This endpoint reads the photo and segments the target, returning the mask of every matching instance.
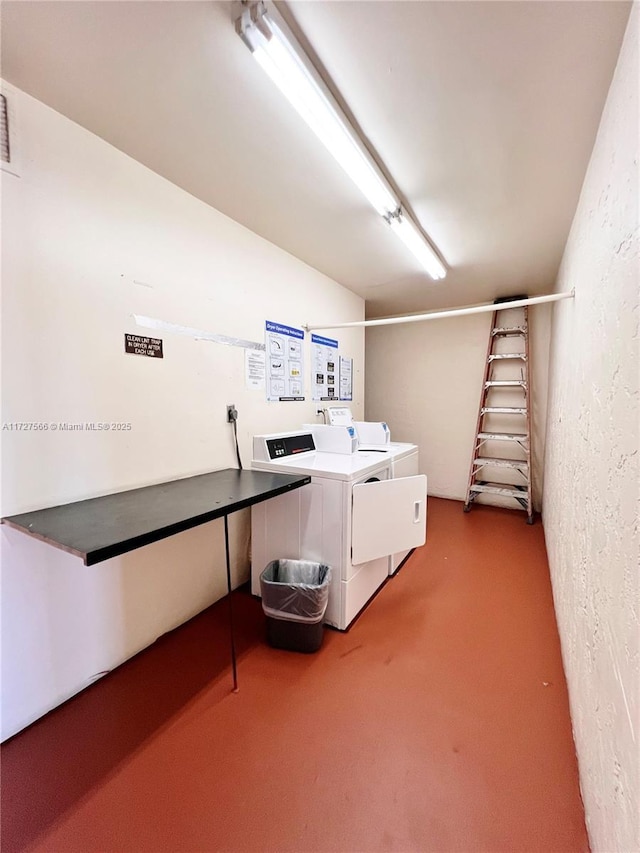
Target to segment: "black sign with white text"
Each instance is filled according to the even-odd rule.
[[[158,358],[163,358],[163,340],[159,339],[125,333],[125,352],[131,354],[141,355]]]

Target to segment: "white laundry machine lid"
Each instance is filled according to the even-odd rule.
[[[315,450],[313,438],[308,430],[299,433],[293,432],[255,436],[253,441],[254,453],[252,468],[259,470],[275,471],[283,473],[305,474],[350,482],[359,479],[364,475],[389,469],[391,458],[388,454],[380,454],[376,450],[347,454],[335,453]]]
[[[252,468],[259,470],[276,471],[281,473],[304,474],[349,482],[368,474],[374,474],[382,470],[387,470],[390,462],[389,457],[382,457],[376,453],[359,453],[350,455],[319,452],[315,451],[282,459],[266,461],[258,460],[252,460]]]

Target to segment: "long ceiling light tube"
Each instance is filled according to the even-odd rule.
[[[236,29],[256,60],[353,181],[376,211],[381,215],[434,279],[444,278],[446,269],[419,229],[401,208],[399,200],[319,74],[277,11],[266,7],[263,1],[246,5],[236,23]]]
[[[509,302],[492,303],[455,309],[394,317],[334,324],[326,324],[302,325],[306,331],[325,330],[344,328],[368,327],[418,322],[455,317],[494,311],[498,311],[538,304],[550,303],[575,297],[575,288],[570,291],[516,300]]]
[[[406,215],[402,209],[398,208],[394,213],[385,218],[391,228],[398,237],[414,255],[435,281],[444,278],[446,274],[446,270],[444,266],[428,245],[414,224]]]

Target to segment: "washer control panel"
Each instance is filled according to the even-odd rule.
[[[310,433],[304,433],[295,435],[272,438],[266,440],[267,451],[270,459],[279,459],[305,452],[312,451],[316,449],[312,434]]]

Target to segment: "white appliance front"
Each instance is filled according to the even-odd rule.
[[[426,503],[427,479],[424,474],[412,477],[389,480],[385,482],[357,484],[353,488],[352,519],[352,563],[359,564],[405,549],[409,550],[424,544],[426,540]]]
[[[271,560],[286,558],[311,560],[332,566],[332,577],[324,623],[345,630],[388,576],[389,552],[379,557],[354,566],[351,559],[351,499],[352,487],[350,482],[322,477],[313,477],[310,484],[252,507],[252,553],[251,588],[254,595],[260,595],[259,577],[262,571]],[[388,465],[370,475],[385,481],[390,476]]]
[[[397,479],[415,476],[419,474],[419,451],[417,445],[406,443],[392,443],[389,447],[390,449],[391,467],[391,474],[393,479]],[[410,550],[403,549],[391,555],[389,567],[389,574],[393,575],[409,554]]]
[[[312,479],[309,485],[252,507],[252,593],[260,595],[259,575],[271,560],[282,558],[314,560],[332,566],[332,578],[325,622],[341,630],[345,630],[389,575],[390,555],[398,548],[411,549],[416,545],[416,531],[422,526],[424,543],[424,515],[419,514],[416,522],[416,502],[421,500],[422,491],[411,490],[407,493],[390,495],[378,488],[391,482],[391,462],[388,454],[334,454],[302,451],[284,458],[254,459],[252,467],[263,470],[310,474]],[[394,530],[394,525],[386,525],[387,539],[381,534],[376,536],[376,545],[363,557],[360,550],[352,557],[354,521],[353,501],[356,490],[364,502],[355,515],[355,529],[359,531],[363,517],[365,528],[372,525],[367,519],[374,506],[378,515],[387,517],[397,509],[389,507],[388,500],[399,501],[397,511],[406,523],[410,519],[409,536]],[[267,440],[274,454],[281,444],[270,436],[258,438]],[[267,443],[254,440],[254,449]],[[393,483],[403,485],[400,479]]]

